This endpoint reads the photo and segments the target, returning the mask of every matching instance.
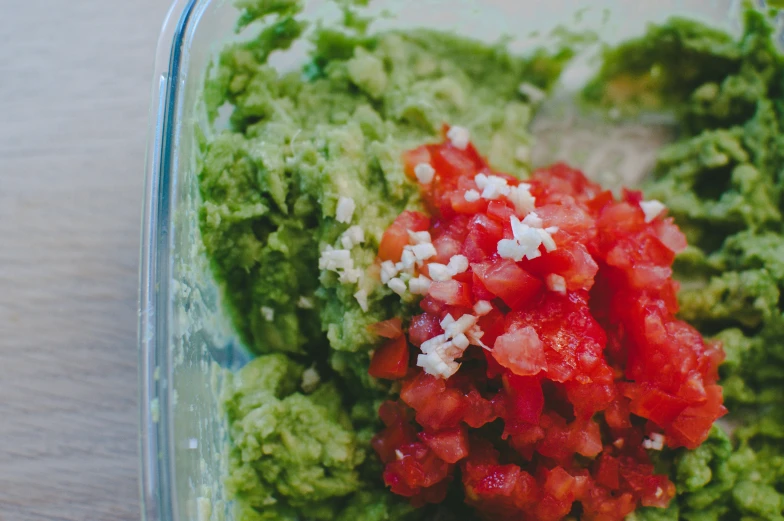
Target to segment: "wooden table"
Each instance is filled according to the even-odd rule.
[[[145,146],[154,49],[169,0],[28,0],[8,1],[0,19],[0,170],[0,436],[0,521],[35,520],[139,520],[136,319],[140,222]]]

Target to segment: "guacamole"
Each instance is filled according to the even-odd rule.
[[[716,426],[708,442],[693,452],[663,453],[661,465],[669,468],[679,494],[668,510],[641,510],[632,515],[635,520],[783,520],[784,504],[784,299],[784,231],[781,214],[784,178],[784,58],[773,42],[773,24],[765,12],[746,10],[743,33],[739,39],[689,20],[675,19],[661,26],[651,27],[646,35],[606,52],[602,74],[586,89],[587,96],[609,103],[632,104],[645,109],[673,107],[680,123],[681,138],[661,151],[653,178],[646,188],[646,196],[664,201],[688,238],[690,246],[676,261],[676,275],[681,279],[680,316],[722,342],[727,356],[720,372],[728,414],[726,425],[733,432],[732,440]]]
[[[321,519],[378,521],[432,517],[432,510],[415,510],[383,487],[380,463],[370,447],[379,404],[397,389],[367,375],[370,357],[383,341],[366,326],[394,317],[411,317],[416,301],[401,298],[379,282],[374,263],[382,233],[403,209],[423,209],[416,185],[405,178],[401,153],[439,138],[444,122],[470,128],[472,140],[495,169],[525,175],[531,139],[527,127],[540,92],[548,90],[572,54],[568,49],[516,58],[501,44],[489,46],[448,34],[422,30],[371,33],[357,10],[343,1],[343,24],[309,27],[301,18],[299,0],[242,0],[238,31],[246,28],[256,36],[223,48],[205,83],[204,100],[211,122],[228,112],[228,129],[204,137],[198,177],[203,203],[199,221],[204,242],[236,327],[248,348],[259,356],[227,381],[223,399],[231,440],[228,491],[236,501],[239,521]],[[653,110],[674,109],[680,123],[680,138],[662,151],[645,198],[663,200],[692,244],[676,261],[676,276],[681,280],[680,316],[723,343],[727,356],[721,372],[732,437],[715,426],[707,442],[695,450],[651,452],[661,472],[668,472],[679,493],[666,510],[641,508],[630,517],[637,521],[783,521],[784,499],[784,318],[780,294],[784,287],[784,241],[781,211],[784,170],[784,60],[772,43],[772,24],[763,13],[748,10],[741,39],[688,20],[674,19],[605,53],[602,71],[585,91],[592,101]],[[299,40],[309,41],[308,61],[301,67],[286,72],[271,66]],[[336,249],[350,249],[352,264],[337,270],[322,259]]]
[[[486,45],[451,35],[422,30],[369,34],[357,12],[345,4],[343,25],[308,29],[298,16],[302,4],[295,0],[239,2],[244,11],[237,30],[253,23],[262,27],[253,39],[225,47],[207,78],[204,100],[210,119],[215,122],[225,105],[231,108],[227,129],[204,139],[199,179],[203,203],[199,220],[204,243],[236,326],[249,349],[260,355],[227,384],[225,400],[232,442],[229,492],[239,501],[240,519],[400,519],[413,510],[382,487],[380,463],[368,448],[371,436],[378,428],[377,409],[390,387],[367,374],[370,355],[384,340],[366,329],[368,325],[397,316],[410,317],[415,301],[401,298],[379,282],[374,263],[382,233],[402,210],[421,208],[417,186],[404,176],[402,152],[440,136],[444,122],[463,125],[494,166],[514,172],[526,173],[530,137],[527,130],[532,111],[529,95],[547,90],[572,54],[538,52],[525,59],[507,54],[504,44]],[[301,36],[312,45],[305,66],[283,73],[266,62],[272,54],[283,54]],[[353,264],[343,271],[331,269],[319,259],[336,247],[349,249]]]

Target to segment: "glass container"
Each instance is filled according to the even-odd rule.
[[[212,521],[233,519],[220,482],[226,465],[222,455],[227,436],[220,415],[217,394],[224,371],[238,369],[248,358],[226,315],[202,245],[197,221],[199,198],[196,173],[199,159],[198,138],[219,130],[209,125],[200,96],[209,64],[226,42],[244,38],[233,31],[240,11],[229,0],[176,0],[166,19],[157,48],[147,156],[140,273],[139,325],[141,412],[140,434],[142,518],[148,521]],[[497,41],[501,35],[512,35],[511,47],[516,53],[546,42],[546,35],[557,26],[596,30],[602,39],[611,43],[641,33],[649,22],[661,21],[674,14],[693,16],[736,31],[738,3],[731,0],[590,0],[515,0],[373,0],[371,10],[387,14],[378,21],[376,28],[425,26],[487,41]],[[623,158],[636,157],[636,169],[643,175],[658,145],[667,137],[658,121],[616,128],[619,146],[596,155],[588,131],[577,137],[569,159],[593,175],[607,171],[607,159],[615,154],[614,164],[630,171]],[[307,1],[303,17],[327,21],[338,13],[328,1]],[[534,124],[543,141],[579,125],[540,118]],[[273,60],[281,68],[297,67],[305,59],[305,46],[297,46]],[[567,90],[587,77],[579,63],[564,74],[563,85]],[[539,163],[559,158],[558,143],[539,148]]]

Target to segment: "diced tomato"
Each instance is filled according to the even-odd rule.
[[[645,227],[644,216],[639,207],[623,202],[605,206],[600,213],[597,220],[597,226],[601,236],[603,230],[607,235],[603,238],[605,241],[612,240],[624,239],[626,235],[640,231]]]
[[[601,434],[599,425],[591,419],[587,420],[578,419],[570,425],[571,434],[570,439],[574,452],[583,456],[591,458],[597,456],[602,450]]]
[[[500,200],[493,200],[488,204],[487,211],[487,215],[501,224],[504,225],[510,222],[510,218],[515,214],[514,209],[504,202]]]
[[[602,192],[601,187],[586,178],[583,173],[562,163],[557,163],[545,170],[538,170],[533,173],[531,179],[533,186],[532,193],[543,202],[558,201],[566,197],[586,202],[593,199]]]
[[[454,255],[459,255],[463,244],[461,241],[449,235],[445,234],[434,239],[433,244],[437,252],[437,256],[432,261],[447,265],[449,261]]]
[[[499,363],[516,375],[523,376],[534,375],[547,370],[547,365],[543,345],[536,332],[532,327],[527,326],[504,334],[497,338],[492,351],[494,357]]]
[[[597,372],[606,374],[609,378],[600,376],[595,379],[588,377],[582,377],[581,380],[589,379],[591,381],[581,382],[577,380],[566,382],[564,385],[568,399],[574,405],[574,415],[579,418],[586,418],[590,417],[597,412],[605,410],[611,403],[615,396],[615,388],[613,384],[611,370],[605,365]]]
[[[587,201],[587,206],[589,210],[594,215],[598,214],[604,207],[613,202],[614,198],[613,193],[609,190],[605,190],[596,195],[595,197]]]
[[[460,150],[448,141],[422,146],[403,155],[406,174],[414,180],[416,164],[429,163],[438,172],[432,183],[420,186],[422,201],[434,219],[417,212],[403,212],[383,235],[378,259],[397,261],[410,240],[409,231],[429,231],[437,254],[413,268],[412,276],[432,275],[428,262],[448,265],[457,254],[467,257],[470,267],[445,281],[433,280],[420,306],[424,313],[413,317],[406,335],[399,318],[370,325],[373,334],[390,339],[372,356],[369,373],[378,378],[402,379],[399,402],[386,401],[378,411],[385,428],[370,441],[385,466],[383,478],[393,493],[410,498],[413,507],[443,501],[454,487],[462,487],[466,503],[483,519],[542,521],[560,521],[578,510],[581,521],[621,521],[638,506],[665,508],[677,492],[666,475],[657,475],[642,441],[654,433],[662,433],[669,447],[695,448],[705,440],[714,421],[726,413],[717,381],[724,355],[719,342],[705,343],[697,330],[676,318],[678,282],[671,280],[674,257],[686,247],[686,238],[671,219],[662,216],[645,223],[642,192],[624,190],[621,200],[562,163],[536,171],[528,182],[543,228],[551,227],[555,248],[540,247],[540,257],[517,262],[499,257],[497,241],[513,237],[511,217],[517,214],[509,198],[466,200],[466,190],[478,190],[476,175],[499,176],[515,187],[519,180],[491,169],[472,145]],[[450,329],[437,353],[461,364],[448,380],[411,367],[407,340],[416,346],[445,332],[440,324],[449,315],[453,321],[470,314],[477,324],[464,331],[465,338]],[[542,283],[554,274],[564,279],[566,291]]]
[[[564,277],[568,291],[590,290],[593,286],[595,277],[600,269],[584,244],[576,242],[565,243],[553,252],[545,253],[540,257],[525,263],[525,267],[534,275],[544,278],[548,274],[553,273]]]
[[[537,442],[544,438],[544,429],[537,424],[530,424],[518,423],[514,428],[515,433],[510,435],[508,439],[511,447],[527,460],[531,460],[534,454]]]
[[[687,246],[686,237],[675,224],[673,218],[668,218],[664,219],[657,219],[653,224],[654,231],[658,239],[668,248],[675,253],[681,253]]]
[[[424,342],[442,333],[443,331],[440,325],[440,320],[438,316],[427,313],[423,313],[414,317],[409,328],[409,339],[412,344],[418,347]]]
[[[673,420],[671,429],[664,432],[669,435],[668,445],[672,447],[683,446],[690,449],[694,449],[706,440],[713,422],[727,413],[727,409],[722,404],[722,388],[717,385],[706,386],[707,400],[704,404],[688,406]]]
[[[368,373],[375,378],[393,379],[399,379],[405,377],[408,369],[409,353],[407,341],[404,336],[400,336],[387,342],[375,352],[370,362]]]
[[[438,430],[445,429],[457,426],[462,419],[465,413],[465,402],[463,397],[460,392],[454,389],[447,389],[439,395],[436,400],[430,400],[418,409],[416,415],[417,422],[428,430]]]
[[[469,262],[480,262],[490,257],[496,253],[498,241],[503,238],[503,226],[484,215],[480,214],[473,218],[469,226],[469,232],[463,244],[461,253],[468,258]]]
[[[719,367],[724,361],[726,356],[721,343],[719,340],[714,340],[706,343],[705,353],[705,357],[702,361],[700,371],[706,381],[710,383],[716,382],[719,377],[718,371]]]
[[[383,234],[379,246],[378,257],[382,260],[389,260],[395,262],[400,260],[404,247],[410,243],[409,231],[427,231],[430,224],[430,219],[422,213],[411,211],[405,211],[398,216],[390,227]]]
[[[399,447],[414,441],[414,437],[413,429],[402,424],[397,424],[388,427],[372,439],[371,445],[378,455],[382,462],[387,463],[395,460],[395,451]]]
[[[409,378],[404,382],[400,392],[400,397],[402,401],[412,408],[416,410],[424,407],[427,402],[434,399],[446,389],[446,384],[444,380],[428,374],[423,371],[417,371],[414,376]]]
[[[430,151],[432,158],[432,164],[436,170],[443,176],[454,179],[467,176],[471,177],[483,167],[481,160],[475,151],[462,151],[450,145],[439,147],[431,147]]]
[[[409,236],[408,232],[405,228],[393,224],[383,234],[379,247],[378,256],[383,261],[390,260],[388,261],[398,262],[402,255],[403,250],[409,243]]]
[[[493,346],[499,336],[505,332],[505,318],[502,312],[494,308],[486,315],[479,318],[478,325],[483,334],[481,341],[487,346]]]
[[[667,508],[675,495],[676,491],[675,486],[666,476],[658,475],[648,477],[647,486],[644,490],[640,498],[642,506],[661,508]]]
[[[473,215],[481,211],[486,206],[486,201],[482,199],[479,199],[475,201],[468,201],[465,197],[465,190],[458,188],[458,189],[450,193],[449,198],[453,212],[461,214]]]
[[[475,301],[489,301],[493,300],[496,296],[487,289],[477,274],[472,271],[472,289],[473,297]]]
[[[507,331],[519,329],[530,326],[537,332],[545,350],[548,378],[558,383],[575,379],[581,353],[588,352],[601,353],[606,339],[604,332],[591,315],[587,303],[587,296],[583,293],[573,293],[563,296],[549,291],[535,308],[511,313],[507,317]]]
[[[397,338],[403,335],[402,326],[402,320],[398,317],[396,317],[391,319],[371,324],[368,326],[368,330],[372,333],[381,337],[391,339]]]
[[[437,300],[428,294],[420,303],[420,308],[427,313],[433,316],[439,316],[443,314],[448,307],[444,302]]]
[[[472,270],[488,291],[500,298],[512,309],[517,309],[530,302],[541,290],[543,286],[541,281],[531,275],[512,261],[507,259],[500,260],[483,263],[476,263],[471,265]]]
[[[439,459],[426,445],[419,443],[413,443],[401,446],[398,450],[402,456],[387,464],[383,477],[386,484],[397,494],[410,497],[419,494],[422,490],[433,486],[449,477],[450,465]]]
[[[464,478],[467,496],[467,501],[476,502],[497,496],[511,497],[514,491],[518,477],[520,472],[520,468],[514,465],[485,465],[472,467],[469,472],[464,472]]]
[[[505,518],[510,518],[516,512],[534,505],[538,496],[538,489],[535,478],[512,463],[508,465],[488,464],[466,466],[463,473],[463,480],[466,491],[466,503],[473,505],[481,511]]]
[[[594,474],[596,481],[599,485],[612,489],[618,489],[620,486],[619,476],[620,466],[617,459],[605,453],[600,456],[596,462]]]
[[[476,389],[473,389],[465,395],[465,400],[466,408],[463,419],[466,425],[473,428],[479,428],[495,420],[499,417],[504,405],[498,395],[491,401],[487,400],[481,396]]]
[[[472,303],[471,298],[470,286],[464,283],[461,283],[454,280],[433,282],[427,294],[437,301],[450,306],[467,307],[471,307]]]
[[[575,499],[575,495],[576,479],[562,468],[557,466],[551,470],[544,469],[543,496],[536,506],[536,513],[539,519],[556,521],[561,519],[571,511],[572,505]]]
[[[568,235],[573,240],[579,240],[579,244],[583,244],[592,239],[596,234],[596,224],[595,220],[586,209],[577,204],[563,204],[550,204],[542,206],[536,208],[537,215],[542,219],[544,227],[556,226],[560,231]]]
[[[403,153],[403,161],[405,173],[411,180],[416,180],[415,169],[418,164],[431,164],[431,156],[427,146],[421,146],[417,148]]]
[[[576,484],[576,479],[562,468],[557,466],[551,470],[546,471],[546,477],[544,485],[545,492],[558,499],[574,498],[574,488]]]
[[[608,490],[600,487],[593,487],[587,492],[587,497],[583,499],[582,503],[583,507],[583,515],[580,521],[621,521],[634,510],[636,501],[633,495],[627,492],[620,494],[616,497],[611,496]]]
[[[544,397],[540,381],[537,378],[507,374],[504,377],[504,387],[506,391],[505,400],[506,409],[505,420],[505,434],[520,434],[530,425],[538,425],[544,405]]]
[[[688,402],[678,397],[669,394],[658,389],[649,386],[639,387],[639,391],[631,396],[628,390],[626,395],[632,399],[630,405],[630,411],[637,415],[651,420],[661,426],[667,425],[677,418],[684,409],[688,406]]]
[[[554,412],[549,412],[543,415],[542,420],[540,424],[544,431],[544,437],[537,445],[536,449],[538,453],[544,456],[562,464],[568,464],[569,460],[574,455],[574,451],[571,445],[571,432],[565,419]]]
[[[461,427],[456,427],[432,433],[430,432],[423,432],[419,433],[419,437],[439,458],[448,463],[456,463],[468,455],[468,440],[465,428]]]
[[[615,399],[607,408],[604,413],[605,420],[610,428],[616,430],[622,430],[631,428],[630,414],[628,400],[621,396]]]
[[[403,406],[391,401],[388,401],[383,403],[379,410],[379,414],[386,426],[384,430],[373,437],[371,444],[383,463],[388,463],[396,459],[395,450],[399,447],[412,443],[416,440],[416,435],[403,410]]]
[[[631,190],[623,187],[621,197],[621,199],[633,205],[639,205],[644,199],[643,193],[638,190]]]
[[[379,417],[386,426],[391,426],[398,423],[404,423],[409,420],[407,412],[407,408],[403,405],[387,399],[379,408]]]

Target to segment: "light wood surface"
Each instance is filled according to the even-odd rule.
[[[0,43],[0,520],[139,520],[136,315],[140,219],[146,133],[154,51],[160,27],[168,7],[168,0],[1,0]]]

